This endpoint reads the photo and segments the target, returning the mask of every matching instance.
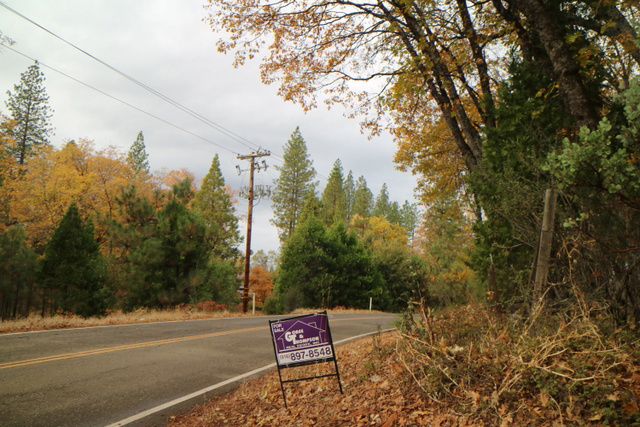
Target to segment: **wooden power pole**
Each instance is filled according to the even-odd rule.
[[[250,160],[250,166],[249,170],[250,174],[250,179],[248,195],[248,210],[247,225],[246,244],[245,263],[243,289],[243,313],[248,312],[250,266],[251,248],[251,240],[252,222],[254,195],[254,173],[256,169],[260,170],[262,168],[256,159],[262,157],[269,156],[271,152],[264,150],[259,150],[248,155],[238,155],[237,158],[241,160]],[[263,162],[264,167],[266,170],[266,163]]]

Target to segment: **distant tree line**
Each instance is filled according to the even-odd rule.
[[[265,301],[265,311],[274,313],[290,311],[300,307],[316,308],[341,306],[367,308],[371,300],[375,309],[400,310],[406,308],[410,300],[427,296],[427,267],[411,246],[418,224],[419,214],[417,205],[406,202],[401,207],[399,203],[391,200],[385,183],[376,199],[362,175],[356,182],[351,171],[345,177],[340,159],[336,160],[321,194],[317,192],[316,172],[300,131],[296,128],[284,149],[284,164],[280,167],[273,198],[275,218],[272,222],[278,228],[282,246],[279,267],[275,273],[274,294]]]
[[[210,301],[231,306],[237,302],[239,252],[237,247],[241,240],[231,192],[222,177],[218,156],[214,156],[209,172],[198,189],[194,186],[192,174],[185,170],[151,174],[143,134],[139,133],[126,156],[113,147],[98,151],[90,140],[69,141],[59,150],[50,145],[49,110],[43,76],[37,65],[32,65],[21,77],[7,101],[10,117],[2,117],[0,133],[0,317],[4,319],[37,312],[46,315],[62,312],[85,316],[102,315],[109,309],[132,310],[139,307],[159,308]]]
[[[2,118],[0,157],[0,255],[0,317],[9,318],[36,312],[44,316],[61,312],[84,316],[101,315],[112,309],[161,308],[212,301],[230,306],[238,302],[242,255],[237,248],[241,240],[231,189],[225,184],[217,154],[199,188],[194,187],[193,176],[186,170],[151,173],[143,133],[139,133],[126,154],[112,147],[98,151],[91,140],[68,141],[59,150],[50,144],[49,111],[43,76],[36,64],[26,71],[7,104],[12,116]],[[345,178],[340,160],[336,161],[321,195],[317,191],[316,173],[298,128],[285,148],[285,157],[274,193],[274,224],[278,228],[282,246],[281,254],[255,256],[250,285],[258,304],[281,312],[299,307],[367,307],[371,297],[378,309],[399,309],[406,305],[411,291],[425,294],[424,267],[410,247],[418,224],[418,205],[391,201],[385,184],[375,199],[363,175],[355,181],[350,171]]]

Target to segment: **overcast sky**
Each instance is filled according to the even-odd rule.
[[[389,135],[369,140],[361,134],[358,121],[345,118],[341,108],[315,110],[305,114],[299,106],[285,102],[275,94],[278,87],[262,85],[256,62],[237,69],[232,67],[232,57],[218,53],[214,45],[218,37],[202,20],[206,15],[202,0],[1,0],[0,1],[56,35],[131,77],[247,140],[280,156],[267,158],[269,166],[279,165],[284,146],[298,125],[305,140],[315,168],[320,175],[327,177],[336,159],[341,159],[345,175],[351,170],[356,178],[363,174],[375,196],[385,182],[392,199],[402,204],[406,200],[412,201],[416,180],[411,174],[397,171],[393,162],[395,146]],[[54,143],[59,148],[65,141],[83,137],[94,140],[98,149],[114,144],[127,152],[139,131],[143,131],[152,170],[188,168],[200,180],[207,173],[214,155],[219,154],[223,174],[227,183],[236,190],[248,184],[248,172],[238,176],[236,164],[247,170],[248,162],[236,159],[238,154],[248,154],[251,149],[177,109],[49,33],[0,5],[0,32],[17,42],[12,48],[41,62],[46,78],[45,84],[53,111]],[[0,46],[0,111],[6,114],[7,93],[33,61]],[[272,213],[270,202],[263,199],[254,210],[254,226],[252,236],[252,250],[277,250],[279,245],[276,229],[269,223]],[[117,101],[51,70],[48,66],[189,132],[183,131]],[[267,171],[256,174],[256,184],[270,185],[279,173],[271,166]],[[236,208],[239,215],[246,215],[247,201],[241,198]],[[243,234],[247,231],[245,222],[240,225]],[[320,178],[320,187],[327,182]]]

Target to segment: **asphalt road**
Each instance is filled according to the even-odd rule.
[[[247,317],[118,326],[0,335],[0,426],[105,426],[274,362],[274,354],[267,321],[278,317]],[[392,327],[396,316],[387,313],[330,314],[330,325],[334,342],[358,335]],[[201,402],[211,394],[196,398],[136,423],[140,425],[160,425],[170,412],[181,411]],[[220,393],[230,390],[233,384],[214,391]]]

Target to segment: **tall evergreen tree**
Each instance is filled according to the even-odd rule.
[[[200,214],[205,221],[213,253],[221,258],[228,258],[235,254],[241,238],[238,226],[238,221],[230,194],[228,193],[224,178],[221,172],[219,158],[217,153],[213,159],[210,169],[203,181],[200,189],[196,194],[193,204],[193,209]]]
[[[329,176],[327,184],[322,195],[322,199],[324,210],[324,215],[325,223],[329,225],[339,221],[345,221],[346,215],[346,196],[344,186],[343,168],[340,160],[338,158],[334,163],[332,170]]]
[[[72,312],[84,317],[102,314],[107,307],[106,292],[104,286],[106,282],[106,273],[105,264],[94,236],[94,227],[91,220],[83,221],[75,201],[70,206],[46,246],[42,263],[43,282],[46,288],[53,291],[58,307],[66,311]]]
[[[392,201],[394,202],[391,202],[389,211],[386,217],[390,223],[400,224],[402,223],[402,215],[400,206],[398,202],[396,201]]]
[[[356,191],[356,186],[353,175],[352,171],[349,172],[344,182],[345,204],[345,216],[348,223],[350,221],[354,214],[355,195]]]
[[[124,223],[113,221],[111,233],[116,243],[125,248],[123,267],[126,276],[121,285],[125,310],[140,307],[163,307],[212,299],[224,303],[231,303],[237,288],[236,272],[232,263],[213,257],[208,238],[209,234],[206,222],[200,214],[188,208],[187,204],[193,195],[189,178],[174,186],[166,196],[167,200],[161,208],[155,207],[153,202],[137,195],[134,188],[127,191],[119,201],[125,214]]]
[[[148,159],[148,155],[146,151],[146,147],[144,141],[144,136],[142,131],[140,131],[137,136],[128,153],[127,162],[136,174],[146,174],[150,173],[150,167]]]
[[[375,201],[375,206],[373,212],[373,216],[382,216],[387,217],[391,211],[392,208],[389,195],[388,190],[386,183],[383,183],[381,190]]]
[[[8,99],[5,103],[16,123],[14,127],[8,130],[17,144],[12,153],[21,165],[26,163],[29,156],[33,155],[33,150],[38,146],[49,143],[48,139],[52,130],[49,120],[52,112],[48,103],[49,98],[43,85],[45,78],[37,63],[28,68],[25,72],[21,74],[20,83],[14,86],[14,93],[7,91]]]
[[[410,203],[407,201],[405,201],[401,209],[401,214],[402,220],[400,224],[403,226],[407,233],[410,242],[412,243],[415,237],[415,233],[418,225],[419,219],[419,212],[417,203]]]
[[[323,205],[316,191],[316,185],[312,184],[305,200],[303,208],[301,213],[299,216],[298,224],[305,222],[310,217],[321,218],[323,214]]]
[[[301,306],[310,307],[332,307],[339,305],[350,307],[365,307],[373,293],[380,285],[380,276],[375,268],[371,255],[354,233],[348,231],[343,222],[336,222],[330,227],[326,227],[319,218],[309,216],[298,228],[283,250],[279,276],[275,292],[281,300],[282,307],[288,311]]]
[[[315,169],[307,151],[306,143],[297,127],[284,148],[284,163],[282,167],[275,166],[281,175],[274,181],[275,186],[272,195],[274,218],[270,221],[278,230],[280,240],[283,244],[290,238],[298,223],[308,195],[311,190],[313,181],[316,175]]]
[[[0,232],[0,319],[29,314],[32,293],[35,282],[36,253],[27,245],[27,235],[22,225],[16,225],[3,232]]]
[[[366,218],[370,216],[373,208],[373,194],[369,188],[368,188],[366,180],[364,176],[360,176],[356,182],[356,186],[354,199],[353,214]]]

